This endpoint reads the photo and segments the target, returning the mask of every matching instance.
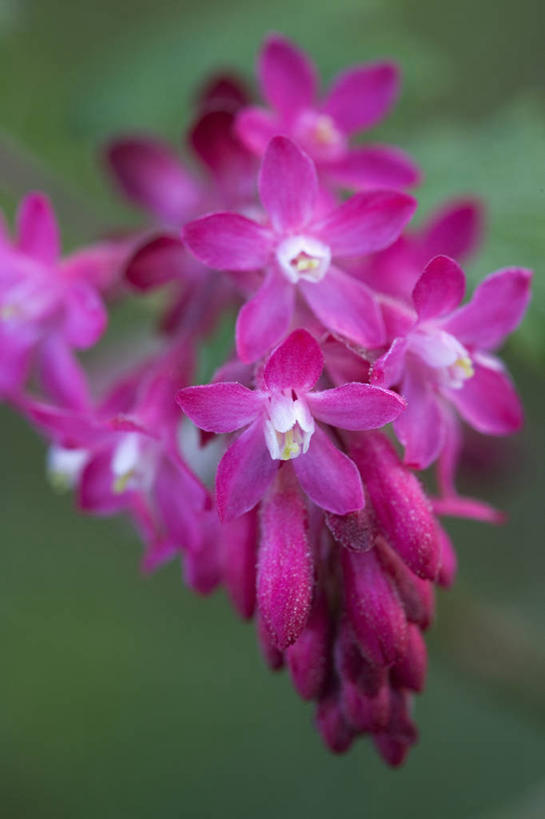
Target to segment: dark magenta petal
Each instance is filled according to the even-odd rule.
[[[408,635],[406,651],[403,657],[394,666],[391,673],[391,680],[398,687],[420,692],[424,690],[427,668],[427,654],[424,639],[420,630],[415,624],[409,624],[408,629]]]
[[[268,390],[279,390],[292,389],[304,392],[311,390],[318,380],[322,372],[324,360],[319,344],[308,331],[303,329],[292,332],[285,341],[277,347],[270,356],[264,369],[264,380]]]
[[[323,106],[323,111],[333,118],[340,129],[347,133],[366,128],[370,128],[386,115],[396,100],[399,88],[399,71],[396,65],[390,62],[378,62],[359,66],[349,69],[338,76],[330,90]]]
[[[216,479],[216,486],[218,510],[221,520],[225,522],[233,519],[252,509],[263,496],[277,471],[278,462],[272,459],[266,446],[262,420],[258,419],[233,442],[219,463]]]
[[[255,419],[261,408],[262,400],[258,394],[237,382],[216,382],[218,383],[188,387],[178,391],[176,398],[177,402],[184,412],[197,426],[206,431],[220,433],[231,432],[245,426]]]
[[[364,496],[359,473],[353,462],[333,444],[325,433],[318,426],[313,433],[307,453],[294,459],[293,463],[299,482],[312,501],[322,508],[337,514],[344,514],[364,508]]]
[[[256,599],[256,574],[257,552],[258,526],[257,515],[252,511],[230,522],[222,525],[221,535],[223,554],[223,571],[224,581],[231,600],[236,609],[242,618],[247,619],[251,618],[254,612]]]
[[[387,388],[400,383],[404,371],[407,346],[407,340],[403,337],[398,337],[393,342],[389,349],[380,358],[376,360],[372,366],[370,377],[370,382]]]
[[[80,477],[77,496],[79,507],[84,511],[99,515],[109,515],[117,513],[121,510],[128,507],[131,501],[132,491],[114,492],[113,487],[116,480],[111,467],[113,455],[113,450],[109,448],[97,453],[87,462]]]
[[[286,38],[276,34],[268,37],[261,52],[259,62],[259,76],[264,97],[271,106],[281,113],[284,118],[288,120],[292,119],[303,109],[311,106],[314,98],[316,83],[315,68],[307,56]]]
[[[325,684],[330,645],[330,616],[326,597],[322,591],[317,590],[307,622],[302,632],[294,644],[290,645],[285,653],[293,684],[297,692],[303,699],[308,700],[317,698],[323,690]]]
[[[271,248],[271,235],[267,230],[253,221],[241,215],[233,213],[214,213],[196,220],[185,225],[184,236],[187,245],[193,254],[204,264],[213,269],[232,271],[249,271],[263,268],[269,259]]]
[[[132,286],[143,292],[156,288],[173,279],[181,279],[187,270],[189,257],[182,242],[179,238],[166,234],[155,237],[139,247],[126,263],[125,276]]]
[[[310,220],[315,210],[318,194],[318,182],[314,162],[293,142],[284,136],[275,136],[266,149],[259,177],[259,190],[261,201],[270,218],[273,228],[279,232],[293,232],[303,228]]]
[[[452,259],[446,256],[436,256],[427,265],[415,286],[412,294],[415,307],[420,321],[444,316],[454,310],[463,299],[465,291],[465,274],[459,265]]]

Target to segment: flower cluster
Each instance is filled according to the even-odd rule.
[[[503,436],[519,430],[524,416],[512,382],[495,351],[521,321],[529,301],[531,272],[509,267],[487,276],[466,304],[463,262],[481,238],[482,207],[472,199],[448,203],[417,230],[406,230],[418,203],[405,190],[421,181],[418,167],[398,147],[352,143],[352,136],[374,126],[390,109],[398,93],[399,71],[389,62],[359,65],[341,74],[323,99],[318,99],[316,71],[309,59],[284,37],[269,36],[259,56],[259,80],[267,108],[252,105],[239,81],[226,76],[213,79],[202,92],[188,141],[197,162],[187,168],[170,147],[147,135],[128,135],[107,146],[106,163],[120,191],[149,215],[146,226],[121,239],[107,239],[60,259],[58,232],[50,204],[42,194],[30,193],[20,207],[13,241],[6,230],[0,234],[0,397],[24,414],[49,442],[48,471],[55,486],[74,489],[81,510],[96,515],[127,514],[145,543],[144,571],[180,556],[187,584],[204,595],[223,583],[242,618],[254,618],[263,655],[272,670],[287,666],[298,695],[316,703],[316,725],[327,747],[344,752],[359,734],[369,734],[386,763],[399,765],[417,738],[411,699],[425,686],[426,650],[423,634],[433,620],[435,587],[452,585],[457,556],[437,516],[454,515],[499,522],[501,514],[482,501],[459,495],[455,482],[464,424],[486,435]],[[164,304],[154,338],[137,341],[130,361],[113,347],[86,372],[76,352],[95,345],[105,329],[108,303],[129,294],[160,290],[154,304]],[[237,313],[235,335],[210,383],[195,386],[198,355],[224,316]],[[428,497],[415,472],[436,465],[436,496]]]

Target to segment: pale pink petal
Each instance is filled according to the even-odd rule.
[[[500,364],[491,360],[486,364],[474,361],[474,376],[466,381],[460,390],[448,390],[448,396],[467,423],[480,432],[491,435],[506,435],[514,433],[521,428],[524,418],[522,405],[511,380]]]
[[[261,200],[270,217],[273,228],[279,232],[293,232],[305,226],[313,215],[318,197],[318,181],[314,163],[293,141],[283,136],[275,136],[266,149],[259,177],[259,192]]]
[[[236,326],[236,346],[239,357],[246,363],[255,361],[263,356],[278,343],[290,328],[293,313],[295,292],[293,285],[273,267],[268,273],[262,285],[250,300],[239,311]]]
[[[281,468],[275,483],[261,507],[261,538],[258,555],[257,586],[257,602],[260,613],[276,648],[283,651],[297,640],[305,626],[310,612],[313,588],[313,558],[307,535],[308,524],[306,507],[296,482],[292,476],[291,468],[287,465]]]
[[[65,318],[63,330],[67,343],[79,349],[85,349],[94,345],[104,332],[107,322],[107,314],[104,306],[95,288],[83,281],[77,281],[72,284],[67,291],[65,301]]]
[[[255,392],[236,382],[218,382],[211,384],[187,387],[178,392],[176,398],[177,402],[184,412],[197,426],[206,431],[220,433],[231,432],[249,424],[259,412],[262,402],[261,397]]]
[[[401,381],[404,370],[407,345],[406,337],[398,337],[394,341],[386,353],[374,362],[371,371],[370,382],[379,386],[388,387],[397,384]]]
[[[445,440],[445,427],[440,400],[433,387],[426,378],[425,373],[421,373],[410,368],[406,372],[402,384],[401,392],[407,402],[407,408],[394,423],[394,429],[399,440],[405,448],[404,463],[408,466],[418,469],[425,469],[438,457]]]
[[[348,188],[360,189],[382,187],[402,189],[416,185],[421,181],[421,173],[414,161],[404,152],[398,148],[384,145],[367,145],[363,147],[356,147],[349,150],[337,161],[321,165],[321,169],[338,184]]]
[[[349,383],[342,386],[320,392],[314,392],[309,394],[306,399],[313,416],[318,420],[339,428],[351,430],[360,430],[377,428],[389,423],[399,416],[406,406],[405,401],[396,393],[379,387],[361,383]]]
[[[399,70],[395,64],[388,62],[378,62],[352,68],[339,75],[335,81],[324,103],[323,111],[333,118],[338,127],[346,133],[373,126],[387,114],[397,98],[399,87]]]
[[[362,346],[371,348],[381,346],[384,341],[384,330],[381,313],[373,295],[366,285],[336,268],[331,267],[324,278],[319,283],[314,283],[301,281],[298,286],[316,317],[330,330],[345,337]]]
[[[270,105],[281,113],[283,117],[288,121],[296,117],[301,110],[312,106],[316,84],[316,75],[314,66],[307,56],[287,39],[278,35],[271,35],[266,39],[259,61],[259,74],[262,91],[265,98]]]
[[[152,137],[130,137],[113,142],[107,149],[106,157],[111,171],[121,189],[129,199],[152,212],[162,221],[178,226],[189,217],[198,203],[200,192],[195,181],[186,170],[168,145]]]
[[[482,239],[483,227],[483,206],[477,199],[452,200],[434,215],[420,232],[422,246],[421,250],[424,262],[439,254],[445,254],[460,261],[472,254]]]
[[[408,195],[394,190],[377,190],[357,193],[329,214],[313,227],[313,233],[330,247],[333,256],[356,256],[369,254],[381,250],[394,242],[413,215],[417,205],[416,200]]]
[[[219,270],[246,271],[264,268],[269,258],[272,245],[272,238],[269,231],[255,222],[241,215],[233,213],[214,213],[185,225],[183,234],[186,242],[192,253],[204,264],[211,268]]]
[[[125,277],[133,287],[143,292],[156,288],[173,279],[182,278],[188,266],[189,257],[181,240],[176,237],[165,234],[157,236],[141,245],[129,259],[125,269]]]
[[[23,200],[17,213],[17,243],[20,250],[24,252],[46,264],[53,264],[58,258],[60,251],[60,241],[57,222],[50,201],[43,193],[30,193]]]
[[[262,420],[258,418],[250,427],[237,438],[224,455],[218,467],[216,482],[217,502],[220,519],[225,522],[233,519],[251,510],[263,496],[278,469],[278,462],[272,459],[266,446]]]
[[[301,329],[293,332],[287,338],[271,355],[267,362],[264,372],[264,381],[269,390],[276,390],[292,389],[308,393],[316,383],[322,372],[324,360],[319,344],[308,331]]]
[[[449,257],[440,255],[432,259],[426,266],[422,274],[414,287],[412,297],[420,321],[443,316],[449,313],[457,307],[463,299],[465,290],[465,274],[459,265]]]
[[[270,112],[261,108],[250,106],[239,112],[235,121],[235,130],[236,134],[241,141],[249,150],[258,155],[262,155],[270,141],[274,136],[282,134],[284,129],[281,127],[276,117]]]
[[[85,372],[69,348],[60,336],[52,335],[40,345],[37,364],[40,381],[45,392],[49,398],[59,405],[68,409],[83,410],[90,406],[90,397]]]
[[[457,310],[443,325],[444,329],[458,338],[463,344],[473,347],[488,349],[496,348],[509,333],[513,331],[521,321],[530,300],[531,271],[523,268],[505,268],[490,275],[478,286],[471,301]]]
[[[337,514],[346,514],[364,507],[364,498],[360,475],[354,463],[334,445],[323,431],[318,426],[313,433],[308,451],[293,460],[293,465],[300,484],[312,501],[322,508]]]

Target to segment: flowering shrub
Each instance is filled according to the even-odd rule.
[[[351,144],[351,135],[371,127],[388,112],[398,92],[398,70],[390,62],[359,66],[342,73],[324,99],[317,102],[315,69],[309,59],[283,37],[270,36],[261,51],[258,77],[269,109],[250,105],[241,84],[225,76],[206,86],[188,139],[200,167],[188,170],[169,147],[150,136],[127,136],[107,147],[107,163],[119,188],[151,217],[147,228],[120,239],[106,239],[61,260],[56,222],[46,196],[31,192],[21,204],[13,240],[5,230],[0,236],[0,396],[27,417],[49,442],[48,470],[55,485],[74,489],[80,509],[94,515],[128,514],[144,542],[143,570],[150,571],[179,555],[188,586],[205,595],[223,583],[241,617],[255,620],[263,656],[273,670],[286,665],[299,696],[316,702],[316,725],[326,745],[335,753],[346,750],[358,734],[370,734],[386,763],[399,765],[417,738],[411,699],[424,688],[426,669],[425,631],[433,620],[435,586],[450,587],[456,575],[456,555],[438,516],[454,515],[499,522],[501,514],[483,502],[458,495],[455,482],[463,421],[480,433],[499,437],[519,430],[524,416],[513,385],[495,350],[521,321],[529,301],[531,272],[509,267],[488,275],[464,306],[465,276],[459,264],[477,245],[481,231],[481,205],[470,200],[449,203],[418,231],[405,231],[418,203],[403,190],[420,182],[419,169],[398,147]],[[163,310],[152,347],[136,354],[123,374],[88,376],[76,353],[97,343],[106,326],[108,303],[124,294],[163,290]],[[224,315],[237,312],[235,338],[209,384],[195,386],[197,356]],[[436,464],[436,495],[429,497],[415,473]]]

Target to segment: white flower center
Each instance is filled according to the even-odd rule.
[[[276,460],[291,460],[308,451],[311,438],[315,428],[314,420],[305,402],[290,390],[271,395],[267,409],[268,414],[264,426],[265,441],[271,457]]]
[[[50,482],[54,488],[59,491],[66,491],[73,488],[78,481],[82,471],[88,458],[89,453],[83,449],[71,449],[58,446],[51,446],[48,451],[47,456],[47,474]]]
[[[122,437],[114,451],[111,463],[111,467],[114,478],[112,488],[113,493],[119,494],[127,490],[149,490],[153,481],[157,459],[157,449],[154,441],[137,432],[127,432]]]
[[[324,161],[336,159],[342,155],[346,149],[347,140],[345,135],[339,130],[333,118],[327,114],[310,111],[304,111],[298,118],[295,128],[296,139],[313,158]]]
[[[331,259],[331,252],[328,246],[322,242],[312,237],[296,235],[286,238],[279,245],[276,251],[277,261],[282,271],[289,281],[295,284],[301,279],[312,282],[318,282],[324,277],[329,267]]]
[[[474,375],[472,360],[467,350],[455,337],[443,330],[434,327],[426,328],[422,327],[409,335],[408,344],[408,349],[416,355],[430,367],[437,371],[441,382],[444,386],[455,389],[463,387],[465,381]]]

